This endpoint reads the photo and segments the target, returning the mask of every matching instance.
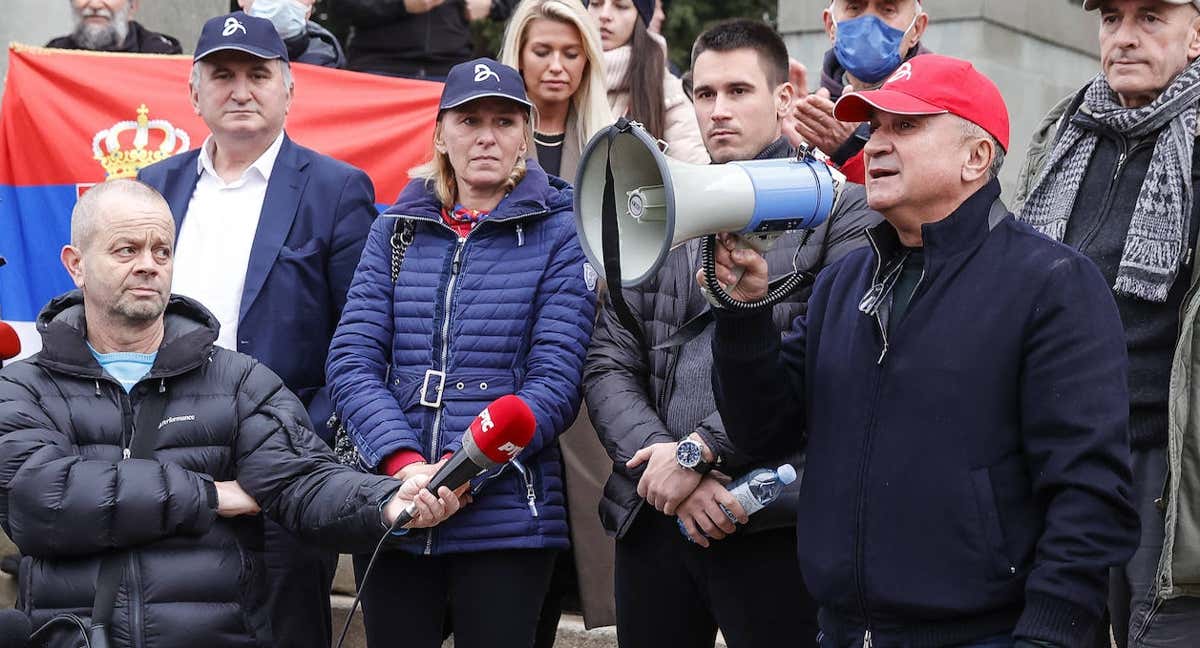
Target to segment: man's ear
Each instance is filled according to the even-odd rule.
[[[998,153],[992,139],[980,137],[967,144],[967,156],[962,171],[962,180],[966,183],[973,183],[981,179],[989,179],[990,168],[993,161]]]
[[[822,17],[826,34],[831,42],[835,41],[836,35],[836,26],[832,11],[832,5],[823,10]]]
[[[790,82],[784,82],[777,87],[775,91],[776,107],[777,117],[781,119],[786,117],[791,114],[796,97],[796,93],[795,89]]]
[[[1196,15],[1192,20],[1189,26],[1188,34],[1187,57],[1189,61],[1194,61],[1200,57],[1200,15]]]
[[[904,46],[905,54],[918,44],[921,40],[928,26],[929,20],[929,15],[923,11],[915,19],[912,29],[908,32]]]
[[[198,90],[197,85],[189,81],[189,99],[196,115],[201,115]],[[200,74],[204,74],[202,70]]]
[[[71,277],[76,287],[82,289],[84,282],[84,273],[83,256],[80,250],[71,245],[67,245],[62,248],[60,255],[61,262]]]

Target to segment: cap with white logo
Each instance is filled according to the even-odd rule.
[[[456,107],[477,99],[488,97],[507,98],[529,109],[533,106],[527,97],[523,80],[518,71],[489,58],[480,58],[453,66],[447,75],[439,107],[440,111]]]
[[[1168,3],[1177,5],[1192,4],[1200,11],[1200,0],[1162,0]],[[1099,8],[1103,2],[1103,0],[1085,0],[1083,7],[1085,10],[1090,11]]]
[[[263,59],[278,59],[288,61],[287,49],[272,23],[268,20],[238,12],[211,18],[204,24],[195,49],[194,62],[219,51],[232,50],[241,51]]]

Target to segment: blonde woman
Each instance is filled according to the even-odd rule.
[[[691,103],[685,93],[680,81],[666,70],[665,43],[648,29],[654,14],[656,0],[588,0],[588,10],[599,30],[604,53],[607,94],[614,116],[623,116],[642,123],[650,134],[668,143],[667,155],[683,161],[706,165],[710,160],[704,145]]]
[[[573,182],[581,151],[591,136],[614,121],[606,96],[603,55],[599,33],[579,0],[524,0],[515,10],[506,30],[501,53],[501,62],[521,71],[527,94],[534,105],[535,127],[535,157],[546,172]]]
[[[434,161],[419,170],[394,205],[372,228],[332,342],[327,369],[337,411],[369,469],[401,479],[434,472],[461,445],[464,432],[489,402],[512,393],[529,405],[537,424],[533,440],[511,461],[471,482],[469,498],[457,513],[427,531],[414,531],[394,540],[394,550],[381,554],[361,592],[369,647],[439,648],[446,617],[453,616],[455,643],[459,648],[529,648],[558,552],[569,547],[557,437],[573,421],[580,402],[581,367],[593,324],[595,295],[584,275],[585,259],[576,237],[569,187],[526,157],[531,130],[530,105],[518,72],[489,59],[477,59],[451,68],[444,90],[433,140]],[[356,577],[362,582],[369,556],[355,556]]]

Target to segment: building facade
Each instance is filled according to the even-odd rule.
[[[1012,123],[1012,143],[1001,179],[1007,193],[1011,190],[1025,157],[1024,152],[1034,129],[1048,110],[1060,99],[1078,89],[1099,72],[1098,38],[1099,19],[1096,12],[1083,12],[1080,0],[937,0],[924,2],[932,20],[922,43],[932,51],[967,59],[997,83],[1006,100]],[[830,0],[779,0],[779,25],[792,55],[809,68],[811,91],[819,82],[819,72],[823,54],[831,47],[821,19],[823,9],[829,6]]]

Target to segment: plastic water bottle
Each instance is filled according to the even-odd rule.
[[[784,488],[795,481],[797,476],[794,466],[785,464],[776,469],[762,468],[751,471],[726,487],[748,515],[752,515],[765,507],[779,497]],[[682,521],[677,518],[677,523],[682,534],[692,541]],[[736,523],[736,519],[731,512],[725,510],[726,515]]]

